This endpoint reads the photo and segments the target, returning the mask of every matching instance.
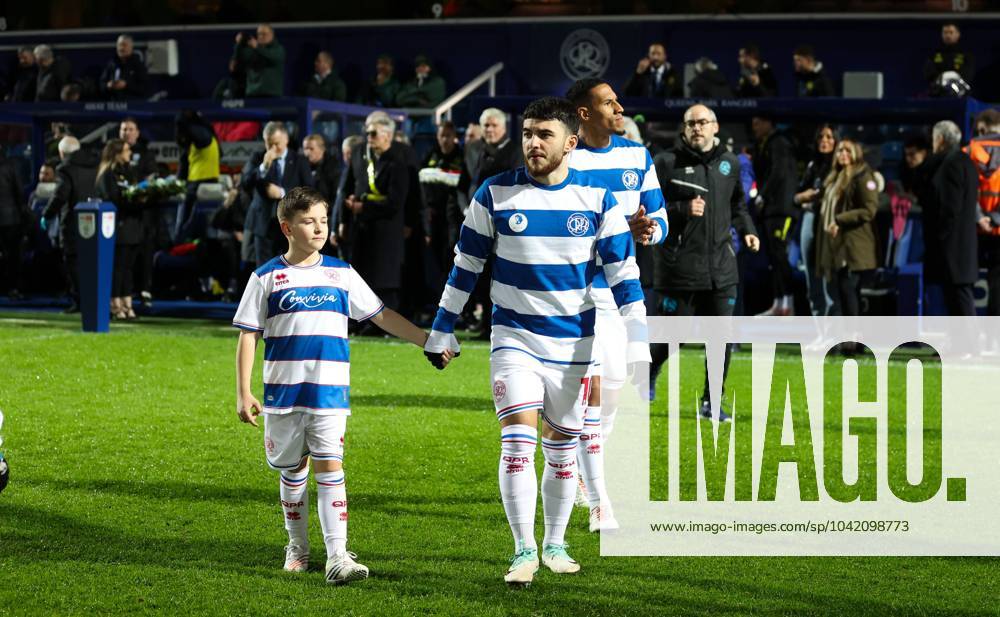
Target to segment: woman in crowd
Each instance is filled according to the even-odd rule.
[[[799,191],[794,197],[795,203],[803,209],[800,227],[800,242],[801,254],[806,276],[807,292],[812,314],[816,316],[825,316],[837,313],[831,295],[823,278],[817,275],[815,246],[814,241],[816,234],[820,229],[818,215],[822,200],[824,179],[829,175],[833,162],[833,153],[839,138],[832,125],[823,123],[818,127],[815,134],[813,155],[807,164],[800,184]]]
[[[126,198],[125,189],[134,182],[130,166],[131,152],[129,144],[119,138],[108,141],[103,150],[96,182],[96,194],[103,200],[113,203],[117,209],[116,216],[116,241],[113,272],[111,309],[113,318],[134,320],[136,316],[132,306],[132,292],[135,273],[141,253],[140,246],[143,236],[142,214],[141,207]]]
[[[860,314],[860,290],[862,279],[876,267],[876,241],[873,225],[877,207],[878,186],[874,172],[864,161],[862,145],[845,138],[835,147],[833,167],[824,182],[819,216],[822,232],[816,235],[817,268],[822,277],[832,283],[830,291],[843,316],[856,316]]]

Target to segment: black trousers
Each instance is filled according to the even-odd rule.
[[[979,245],[981,253],[981,264],[987,268],[988,299],[987,316],[1000,316],[1000,237],[994,236],[979,236]]]
[[[773,291],[776,299],[793,293],[793,276],[792,269],[788,261],[788,239],[795,225],[793,217],[764,218],[765,236],[763,240],[764,247],[771,266]]]
[[[957,284],[947,283],[943,285],[946,308],[949,316],[976,316],[974,297],[973,284]]]
[[[731,317],[736,306],[737,284],[725,287],[707,290],[685,291],[654,290],[651,316],[716,316]],[[654,380],[669,357],[669,344],[650,344],[652,364],[649,372]],[[727,344],[725,350],[723,381],[727,377],[731,354],[731,345]],[[702,399],[706,401],[710,400],[707,361],[706,356],[706,375]]]
[[[830,289],[834,305],[840,307],[840,314],[846,317],[859,316],[861,312],[860,300],[861,296],[860,291],[862,282],[871,271],[851,271],[846,267],[842,267],[833,274],[833,284]]]
[[[135,275],[141,256],[141,244],[116,244],[115,249],[112,282],[112,297],[125,297],[133,294]]]
[[[18,224],[11,226],[0,226],[0,269],[7,283],[5,288],[9,292],[20,289],[23,258],[23,250],[24,228]]]

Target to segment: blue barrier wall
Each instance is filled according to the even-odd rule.
[[[666,40],[671,61],[678,65],[706,56],[713,58],[732,81],[737,78],[736,51],[743,42],[756,41],[778,76],[781,96],[794,95],[791,52],[798,43],[810,43],[839,87],[840,75],[847,70],[881,70],[884,74],[886,98],[918,96],[926,89],[922,75],[923,61],[940,40],[940,23],[950,15],[931,18],[893,17],[836,18],[818,17],[767,19],[733,17],[709,18],[658,17],[563,20],[417,21],[405,24],[340,24],[323,26],[275,24],[278,37],[286,49],[286,94],[293,95],[312,70],[312,60],[318,50],[329,49],[337,59],[337,66],[352,95],[371,73],[376,56],[386,52],[397,57],[397,74],[405,80],[412,74],[412,58],[422,51],[430,56],[453,90],[498,60],[507,65],[498,82],[498,93],[511,95],[562,93],[572,80],[563,69],[561,48],[571,34],[582,29],[597,31],[608,45],[606,79],[621,87],[652,40]],[[216,82],[225,75],[236,31],[250,32],[250,26],[164,29],[138,29],[133,32],[137,40],[175,38],[179,41],[181,76],[156,78],[157,86],[168,89],[174,98],[208,98]],[[981,99],[997,100],[1000,80],[996,78],[1000,56],[1000,18],[976,16],[961,20],[963,45],[977,56],[976,96]],[[113,52],[114,31],[52,33],[2,33],[0,46],[48,42],[58,48],[60,43],[107,42],[107,49],[67,50],[77,75],[96,77]]]

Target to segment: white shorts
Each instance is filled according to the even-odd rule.
[[[344,444],[347,416],[320,415],[302,412],[293,412],[285,414],[264,414],[264,444],[267,463],[271,468],[279,470],[293,469],[301,465],[306,457],[311,457],[315,460],[332,460],[343,461]]]
[[[627,333],[624,320],[618,312],[598,309],[595,322],[594,352],[593,356],[595,361],[591,374],[601,377],[601,389],[621,389],[627,380]]]
[[[498,421],[517,413],[541,409],[544,421],[559,432],[571,436],[577,436],[582,432],[589,391],[588,365],[566,365],[543,362],[526,353],[514,350],[503,350],[491,354],[491,380]]]

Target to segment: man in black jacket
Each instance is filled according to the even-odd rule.
[[[6,99],[13,102],[31,102],[35,100],[35,93],[38,71],[33,50],[30,46],[21,46],[17,52],[17,66],[14,72],[14,82],[11,90]]]
[[[327,201],[328,205],[333,205],[340,180],[341,170],[341,164],[337,157],[328,151],[325,138],[319,132],[305,136],[302,143],[302,151],[309,164],[309,172],[313,182],[313,186],[320,192]]]
[[[43,213],[43,219],[59,216],[60,236],[59,242],[65,267],[68,285],[72,303],[66,312],[79,312],[79,273],[77,267],[77,220],[71,211],[80,202],[96,195],[95,186],[99,157],[96,153],[80,150],[80,143],[75,137],[66,136],[57,144],[61,163],[56,169],[57,175],[55,193]]]
[[[801,45],[793,51],[793,63],[797,85],[797,97],[829,97],[836,96],[832,82],[826,73],[821,62],[816,59],[813,47],[806,45]]]
[[[246,215],[245,232],[252,234],[254,260],[259,267],[286,249],[286,240],[281,232],[277,217],[277,204],[290,189],[302,186],[314,187],[308,160],[302,155],[288,150],[289,138],[288,131],[281,122],[271,121],[264,126],[263,133],[266,151],[253,155],[244,169],[241,185],[253,192],[253,199]]]
[[[679,97],[683,96],[683,84],[677,72],[667,60],[667,54],[663,43],[655,42],[649,46],[647,56],[640,59],[635,70],[624,87],[625,96],[666,99]]]
[[[34,50],[34,54],[38,67],[35,95],[35,100],[41,102],[50,101],[60,101],[63,87],[70,82],[72,70],[69,61],[63,56],[56,57],[51,47],[47,45],[37,45]]]
[[[776,97],[778,93],[777,81],[770,66],[761,59],[759,47],[755,44],[748,44],[739,49],[738,58],[741,74],[736,93],[737,97],[744,98]]]
[[[653,314],[676,316],[732,316],[736,302],[738,271],[730,228],[734,226],[741,241],[751,252],[759,250],[759,239],[745,204],[738,158],[727,150],[716,137],[719,126],[715,113],[705,105],[694,105],[685,112],[683,139],[674,150],[660,155],[655,159],[656,169],[667,205],[669,235],[665,242],[654,246],[654,285]],[[655,376],[667,358],[667,345],[652,345],[651,375]],[[700,411],[701,417],[712,418],[707,376]],[[720,406],[720,421],[730,419]],[[725,365],[728,369],[730,351],[727,345]]]
[[[398,306],[404,248],[404,212],[410,188],[410,174],[403,145],[393,141],[395,123],[385,114],[374,115],[365,126],[367,145],[353,149],[350,165],[346,172],[345,189],[350,194],[345,198],[343,216],[350,240],[352,265],[369,284],[387,307],[394,309]]]
[[[437,129],[437,145],[424,159],[419,176],[424,206],[424,228],[427,233],[425,240],[431,256],[431,266],[438,278],[428,282],[434,287],[433,292],[439,297],[454,260],[454,248],[463,220],[462,206],[458,202],[457,183],[464,164],[463,150],[457,143],[457,131],[452,121],[443,121]]]
[[[947,96],[949,91],[941,81],[942,75],[948,72],[957,73],[966,83],[971,84],[975,74],[975,63],[973,54],[958,46],[962,34],[957,24],[953,22],[943,24],[941,31],[942,44],[931,55],[925,63],[924,72],[932,96]]]
[[[127,34],[123,34],[118,37],[116,44],[116,56],[108,62],[103,71],[99,83],[102,95],[109,100],[143,99],[148,95],[148,74],[146,66],[142,58],[134,50],[134,43],[132,37]]]
[[[19,290],[24,241],[27,230],[31,227],[34,218],[27,205],[24,192],[13,163],[0,153],[0,271],[4,272],[7,290],[11,299],[18,299],[22,297]]]
[[[977,248],[978,174],[970,158],[960,150],[961,130],[952,121],[941,121],[934,126],[932,136],[933,154],[925,163],[925,182],[918,196],[923,209],[925,253],[924,260],[924,276],[930,282],[942,285],[948,314],[954,316],[975,316],[973,287],[978,278]]]
[[[793,148],[789,140],[778,132],[771,117],[754,116],[751,127],[757,143],[756,150],[752,160],[759,193],[755,203],[759,209],[764,225],[764,245],[769,259],[774,289],[774,303],[763,315],[780,315],[785,316],[794,314],[792,269],[788,261],[787,241],[799,212],[794,203],[794,198],[798,177]]]

